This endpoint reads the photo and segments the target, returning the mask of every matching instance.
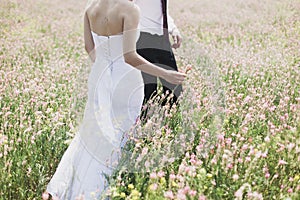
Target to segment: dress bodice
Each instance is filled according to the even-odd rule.
[[[105,36],[99,35],[93,32],[92,33],[92,34],[96,49],[96,59],[101,59],[103,62],[103,58],[104,59],[111,62],[122,61],[124,61],[123,52],[123,35],[121,34],[117,35]]]

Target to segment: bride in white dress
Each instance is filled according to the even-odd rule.
[[[143,99],[143,81],[141,75],[140,70],[155,76],[163,78],[167,81],[174,84],[181,84],[185,78],[185,74],[160,68],[148,62],[136,53],[136,41],[138,37],[139,10],[133,3],[128,0],[97,0],[92,3],[86,11],[84,21],[84,31],[85,47],[93,63],[88,80],[88,100],[85,109],[84,116],[78,131],[62,158],[55,173],[47,186],[46,192],[50,194],[53,199],[68,200],[74,200],[78,197],[84,197],[85,200],[92,199],[98,199],[103,193],[107,185],[105,175],[110,175],[118,162],[119,153],[126,140],[125,134],[135,122],[140,113]]]

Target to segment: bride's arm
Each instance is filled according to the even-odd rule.
[[[89,55],[89,56],[91,59],[93,63],[95,60],[95,46],[92,35],[90,27],[89,19],[88,18],[87,13],[86,11],[84,18],[84,35],[85,49]]]
[[[123,32],[123,51],[125,62],[142,71],[146,73],[150,74],[154,76],[160,77],[173,84],[181,84],[183,81],[186,75],[182,73],[176,71],[163,69],[149,62],[139,55],[136,51],[137,28],[139,21],[139,10],[137,6],[131,5],[129,9],[124,15]]]

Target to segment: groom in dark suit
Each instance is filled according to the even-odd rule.
[[[172,47],[176,49],[180,47],[182,40],[182,38],[172,18],[168,14],[168,5],[167,0],[135,0],[134,3],[140,7],[141,15],[141,19],[139,27],[140,29],[140,37],[137,43],[137,52],[143,57],[150,62],[166,69],[172,69],[178,71],[176,61],[172,49]],[[144,104],[153,96],[157,94],[157,77],[144,73],[142,73],[143,78],[144,82]],[[182,91],[182,85],[174,85],[169,83],[162,79],[160,79],[163,87],[163,92],[166,94],[171,93],[175,94],[171,100],[171,103],[176,103],[179,96]],[[173,36],[174,43],[172,46],[170,43],[169,34]]]

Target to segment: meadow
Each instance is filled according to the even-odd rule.
[[[170,11],[184,38],[182,47],[174,51],[180,70],[184,71],[189,67],[188,77],[184,84],[184,92],[181,97],[179,107],[168,108],[159,106],[157,101],[150,102],[153,113],[150,120],[145,123],[138,123],[132,130],[123,161],[113,177],[107,195],[114,199],[148,199],[153,200],[168,199],[187,200],[275,199],[295,200],[300,199],[300,11],[300,2],[296,0],[251,0],[247,1],[231,0],[177,0],[170,2]],[[88,73],[91,64],[84,50],[83,37],[83,15],[86,1],[30,0],[0,0],[0,154],[0,200],[25,199],[40,199],[64,152],[76,132],[81,119],[86,98]]]

